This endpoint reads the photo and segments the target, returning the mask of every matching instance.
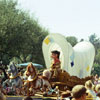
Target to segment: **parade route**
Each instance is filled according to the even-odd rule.
[[[7,97],[7,100],[22,100],[23,97]],[[41,98],[33,98],[33,100],[44,100]]]
[[[42,97],[32,96],[33,100],[56,100],[58,98],[56,97]],[[24,96],[6,96],[7,100],[22,100],[22,98],[26,97]]]

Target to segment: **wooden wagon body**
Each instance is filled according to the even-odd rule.
[[[59,86],[60,91],[61,90],[64,90],[64,87],[69,87],[67,88],[71,89],[76,85],[80,85],[78,84],[83,85],[85,85],[85,82],[89,80],[92,80],[93,78],[94,77],[90,76],[83,78],[79,78],[76,76],[70,76],[70,74],[68,72],[64,71],[61,72],[57,74],[59,75],[55,78],[51,78],[50,83],[51,81],[51,84],[58,86]]]

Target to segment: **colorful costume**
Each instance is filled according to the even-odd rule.
[[[51,67],[52,77],[57,77],[59,70],[60,72],[61,65],[61,61],[60,63],[59,59],[58,59],[54,60],[54,61],[51,65]]]

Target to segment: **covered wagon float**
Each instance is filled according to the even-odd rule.
[[[51,83],[51,85],[54,84],[52,85],[58,86],[60,90],[64,90],[66,87],[70,89],[72,89],[72,87],[78,84],[82,84],[84,85],[87,80],[92,80],[91,72],[94,60],[95,54],[95,50],[93,45],[89,42],[85,41],[77,43],[73,48],[70,43],[67,41],[65,37],[59,34],[50,34],[44,39],[42,47],[43,51],[43,53],[47,70],[44,71],[44,75],[48,77],[47,73],[50,73],[51,59],[51,52],[55,50],[60,52],[60,56],[59,58],[61,62],[61,70],[56,77],[57,78],[53,78],[52,75],[49,77],[49,79]]]

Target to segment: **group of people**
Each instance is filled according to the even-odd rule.
[[[66,92],[62,93],[61,97],[63,98],[61,99],[68,100],[100,100],[100,84],[96,84],[95,86],[91,80],[89,80],[84,84],[86,85],[77,85],[73,87],[72,91],[68,91],[68,89]]]
[[[85,87],[84,85],[77,85],[72,88],[72,91],[66,90],[65,92],[61,92],[63,93],[59,96],[58,100],[100,100],[100,84],[94,85],[91,80],[89,80],[85,83]],[[2,92],[0,90],[0,100],[6,100],[6,98]],[[30,97],[26,97],[21,100],[35,100]],[[48,98],[47,100],[49,100]]]

